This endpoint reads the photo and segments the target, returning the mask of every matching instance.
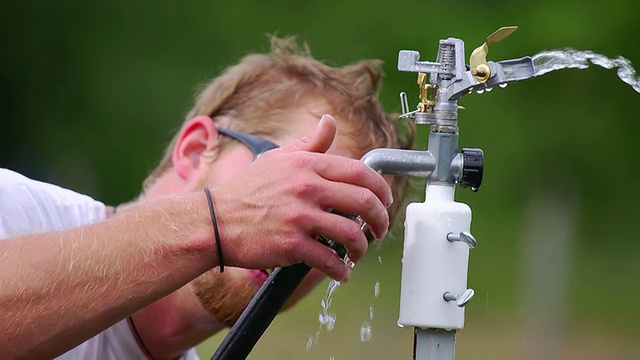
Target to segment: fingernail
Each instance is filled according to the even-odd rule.
[[[321,122],[325,121],[329,121],[329,118],[332,116],[329,114],[325,114],[321,116],[320,121]]]
[[[349,267],[347,268],[348,272],[345,278],[340,281],[343,284],[348,282],[350,275],[351,277],[352,269]]]
[[[388,208],[393,204],[394,200],[392,195],[390,194],[388,198],[386,199],[385,204],[386,208]]]
[[[381,234],[380,233],[374,234],[374,237],[379,241],[383,240],[386,236],[387,235],[387,231],[386,231]]]

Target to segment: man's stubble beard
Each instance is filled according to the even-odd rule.
[[[232,327],[247,306],[260,287],[254,280],[252,274],[245,269],[225,267],[225,271],[222,273],[216,268],[205,273],[193,281],[193,286],[194,292],[200,301],[204,308],[214,319],[228,327]]]

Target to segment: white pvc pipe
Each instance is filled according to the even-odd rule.
[[[428,185],[426,189],[426,198],[424,203],[412,203],[407,207],[402,267],[400,310],[398,325],[416,327],[424,329],[431,328],[450,330],[458,330],[464,326],[464,308],[457,306],[455,301],[445,301],[442,296],[446,292],[460,294],[466,290],[469,246],[461,242],[451,242],[447,240],[447,234],[452,233],[457,234],[463,231],[469,231],[471,222],[471,209],[465,204],[454,201],[454,185]]]

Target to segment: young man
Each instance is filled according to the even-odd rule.
[[[398,134],[393,119],[385,114],[378,100],[379,62],[367,61],[340,68],[327,67],[296,47],[294,41],[273,39],[272,53],[249,55],[217,77],[202,91],[179,132],[174,138],[158,168],[148,178],[138,202],[120,207],[105,220],[67,235],[72,241],[54,239],[70,252],[81,253],[86,243],[87,234],[109,234],[119,228],[121,234],[96,238],[125,255],[122,261],[113,258],[91,259],[92,276],[80,275],[77,281],[63,282],[62,289],[82,287],[100,293],[90,298],[97,304],[81,314],[73,314],[68,308],[85,304],[90,300],[65,303],[65,296],[54,297],[53,304],[29,303],[28,312],[41,317],[25,326],[48,324],[44,331],[25,331],[14,318],[28,311],[14,308],[3,316],[16,331],[7,331],[14,341],[5,354],[55,356],[80,342],[79,328],[90,336],[132,313],[130,316],[61,356],[65,359],[95,358],[108,359],[150,359],[197,358],[192,347],[224,328],[233,324],[273,267],[305,262],[316,269],[306,278],[289,302],[290,307],[323,279],[322,271],[335,279],[345,279],[350,271],[332,251],[313,240],[321,233],[345,246],[355,262],[366,252],[367,240],[356,222],[328,212],[328,207],[359,215],[368,223],[375,238],[384,238],[390,222],[386,207],[400,205],[406,179],[388,178],[389,186],[380,176],[357,160],[370,149],[381,147],[407,147]],[[72,256],[62,262],[44,258],[51,269],[69,270],[89,266],[87,259]],[[50,326],[57,300],[72,318]],[[20,347],[30,343],[20,336],[36,334],[40,351],[21,351]],[[7,239],[12,246],[42,245],[41,238]],[[209,187],[215,214],[209,216],[202,187]],[[18,303],[25,299],[9,294],[1,305]],[[180,240],[196,237],[192,248],[183,249]],[[30,302],[39,290],[36,282],[27,293]],[[143,245],[170,236],[169,244]],[[212,230],[211,216],[217,217],[217,231]],[[127,286],[113,286],[114,276]],[[60,292],[48,285],[47,296]],[[104,216],[81,220],[86,223]],[[122,271],[129,265],[134,273]]]

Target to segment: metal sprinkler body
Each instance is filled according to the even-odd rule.
[[[514,31],[517,27],[504,27],[490,35],[485,43],[472,52],[469,65],[465,65],[464,42],[456,38],[440,39],[436,62],[420,61],[420,52],[404,50],[399,52],[398,71],[418,72],[419,102],[415,110],[410,112],[405,92],[401,93],[402,118],[413,118],[418,125],[430,125],[428,149],[424,151],[388,149],[376,149],[364,155],[362,161],[383,174],[419,176],[426,179],[425,202],[408,204],[405,223],[399,319],[398,326],[414,328],[414,360],[451,360],[455,358],[455,333],[464,327],[464,307],[474,295],[473,290],[467,288],[468,251],[478,243],[470,232],[471,209],[465,204],[454,201],[456,184],[476,192],[482,183],[484,155],[481,149],[458,149],[458,99],[470,93],[487,91],[496,86],[504,87],[509,83],[529,79],[536,75],[531,57],[494,62],[485,60],[489,44],[499,41]]]

